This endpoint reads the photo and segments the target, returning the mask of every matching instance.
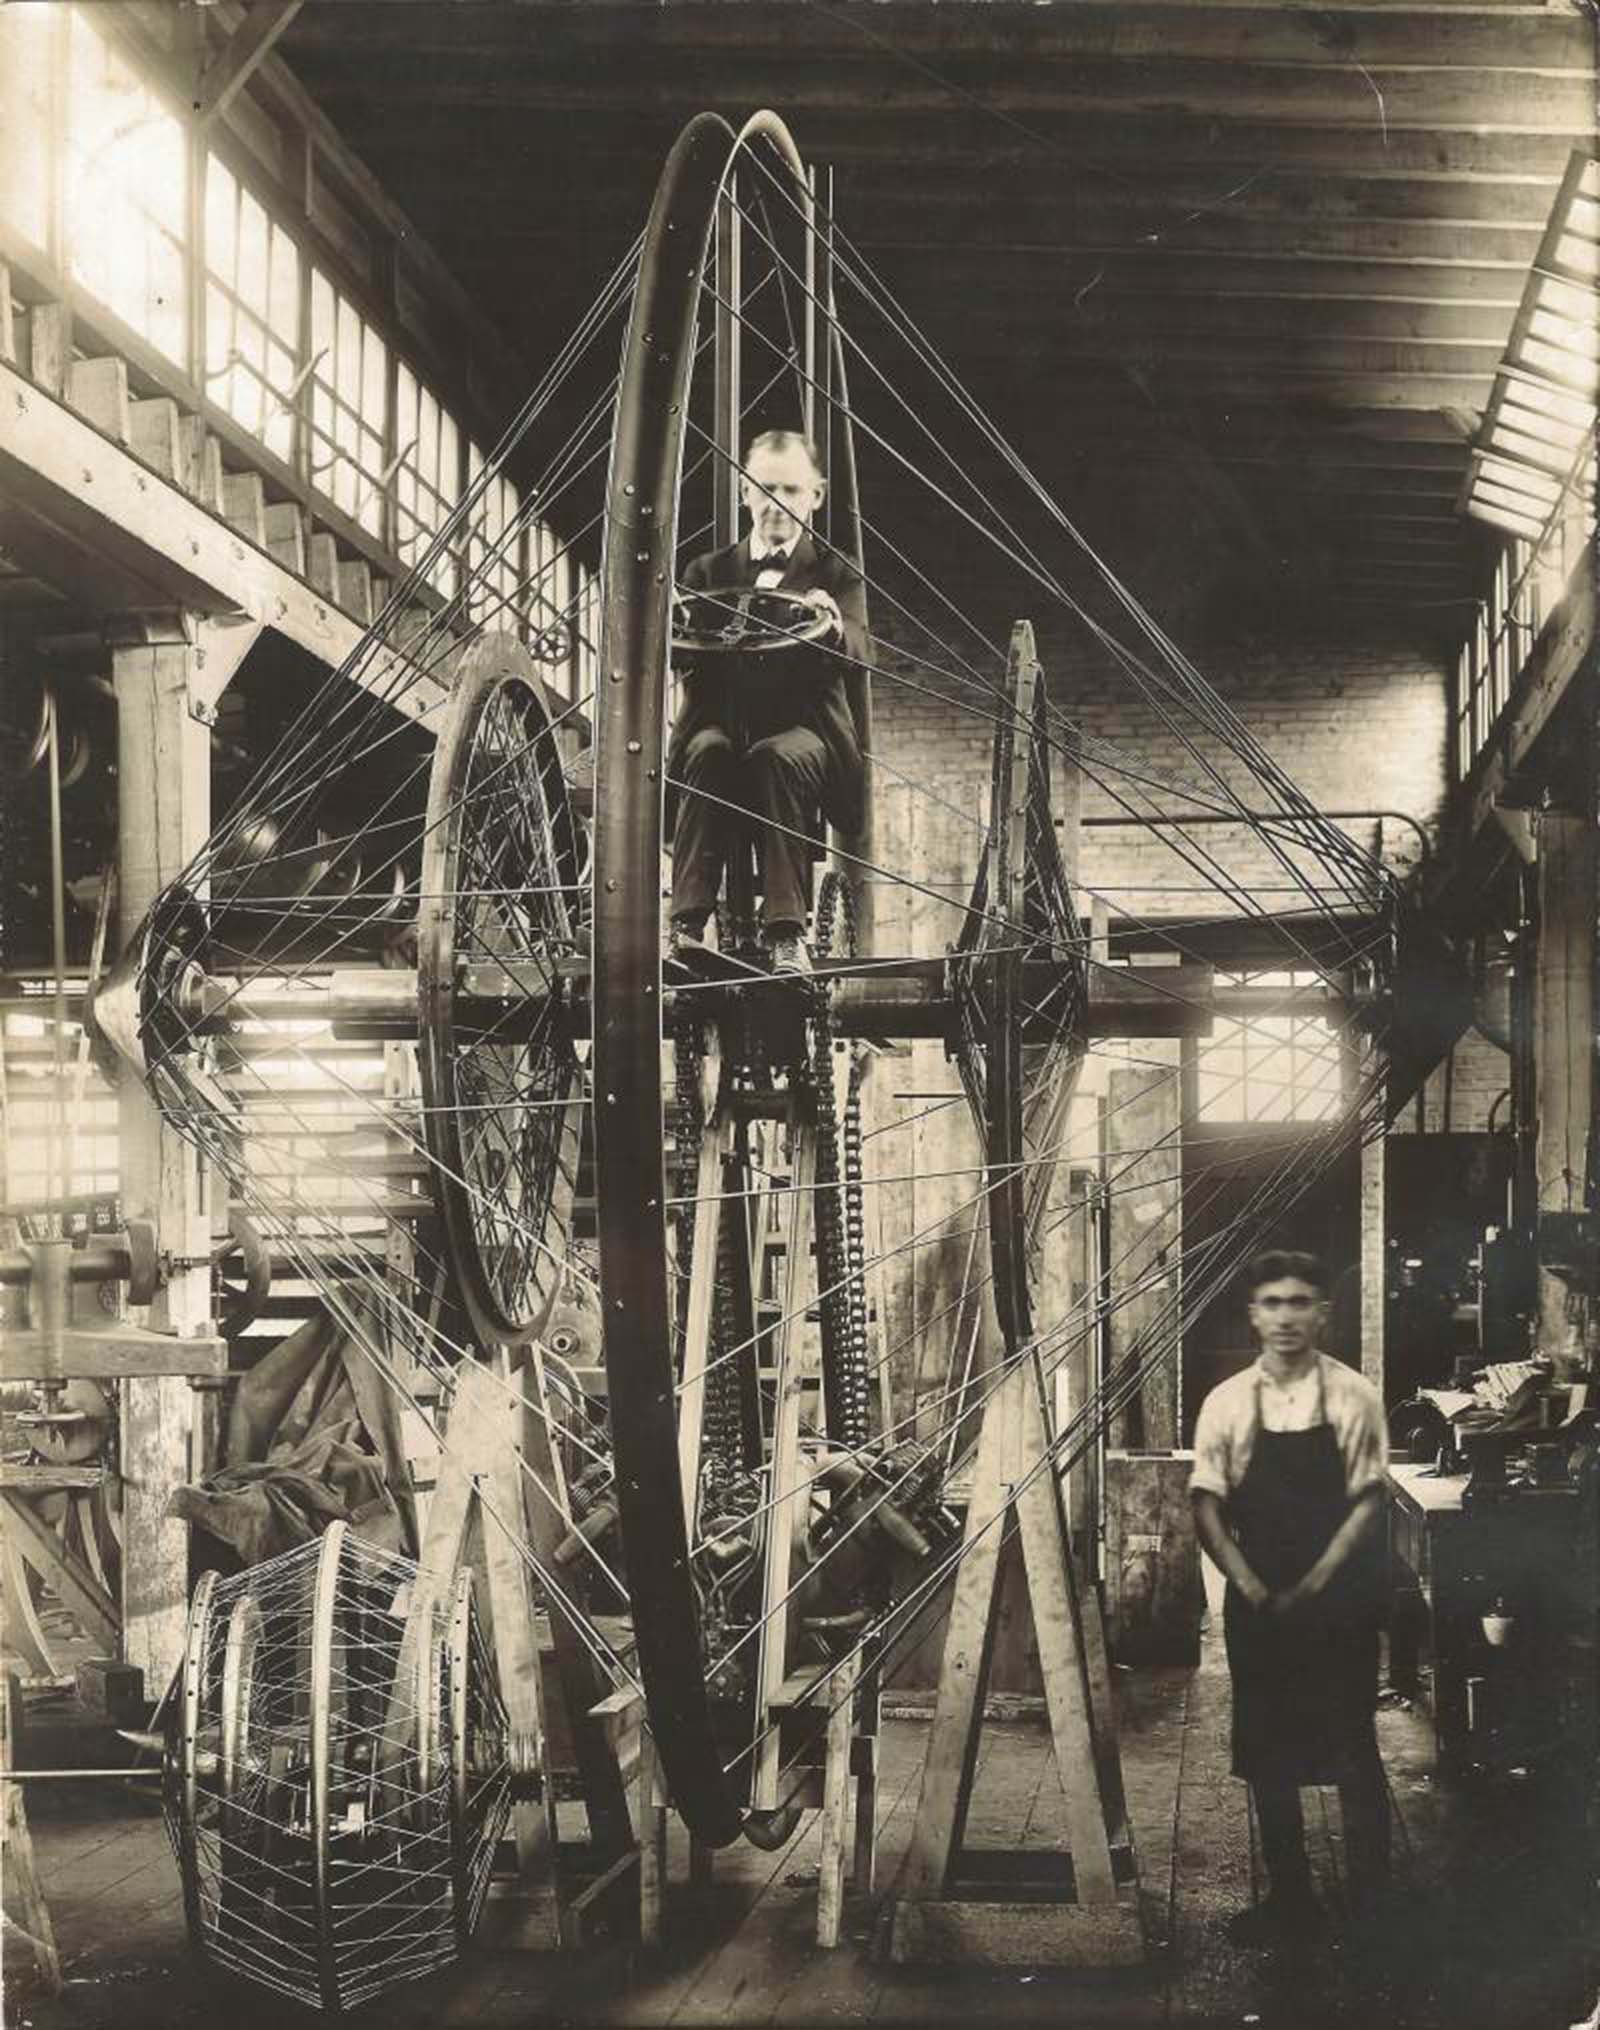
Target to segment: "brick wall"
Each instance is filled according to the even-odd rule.
[[[1211,770],[1251,809],[1270,805],[1270,792],[1188,706],[1169,706],[1097,653],[1041,627],[1039,646],[1052,703],[1088,741],[1081,879],[1116,915],[1228,914],[1242,905],[1217,892],[1217,881],[1236,884],[1259,908],[1296,907],[1306,902],[1294,876],[1245,825],[1195,827],[1188,836],[1213,865],[1199,870],[1177,846],[1144,829],[1093,823],[1136,811],[1170,813],[1225,801]],[[1385,637],[1311,632],[1274,641],[1220,641],[1196,657],[1209,681],[1268,754],[1319,809],[1393,810],[1432,828],[1446,789],[1446,672],[1436,652]],[[947,814],[947,825],[964,841],[969,868],[981,846],[980,820],[987,797],[993,709],[974,682],[961,688],[896,653],[891,639],[874,691],[880,792],[909,776],[965,815]],[[1411,827],[1395,820],[1349,819],[1342,828],[1401,872],[1414,864],[1420,844]],[[1326,889],[1328,874],[1310,856],[1291,854],[1302,877]],[[881,857],[906,842],[881,826]],[[1129,781],[1126,770],[1161,778],[1170,788]],[[979,670],[987,678],[1002,674],[992,657]]]

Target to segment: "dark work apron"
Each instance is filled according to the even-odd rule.
[[[1338,1783],[1376,1750],[1374,1723],[1383,1568],[1382,1537],[1374,1530],[1316,1600],[1283,1619],[1250,1607],[1230,1582],[1225,1593],[1224,1626],[1232,1686],[1233,1774],[1248,1780],[1300,1784]],[[1314,1564],[1349,1512],[1344,1462],[1327,1410],[1325,1381],[1318,1361],[1320,1423],[1304,1431],[1274,1432],[1262,1428],[1258,1378],[1255,1427],[1248,1471],[1225,1505],[1226,1522],[1254,1572],[1274,1592],[1293,1586]]]

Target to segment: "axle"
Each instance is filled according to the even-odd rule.
[[[1217,1018],[1243,1019],[1350,1010],[1366,997],[1325,986],[1218,987],[1209,965],[1187,963],[1174,966],[1093,967],[1086,981],[1085,1035],[1151,1038],[1209,1034]],[[323,1022],[342,1038],[382,1041],[413,1040],[420,1028],[417,972],[369,968],[332,972],[325,986],[270,993],[191,970],[175,995],[180,1019],[199,1034],[226,1033],[234,1024],[250,1022]],[[818,963],[811,980],[827,994],[834,1033],[843,1039],[891,1042],[920,1038],[949,1039],[958,1034],[962,1004],[954,978],[959,959],[908,957]],[[449,1016],[464,1041],[479,1035],[512,1045],[547,1022],[554,1001],[579,1035],[589,1029],[589,967],[585,957],[554,960],[470,962],[458,968]],[[664,1014],[684,995],[711,1019],[742,997],[793,991],[788,979],[767,986],[740,969],[725,976],[664,988]],[[1064,969],[1046,959],[1024,967],[1023,1005],[1045,1006],[1060,989]]]

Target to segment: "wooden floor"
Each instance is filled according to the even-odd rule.
[[[1235,1950],[1220,1923],[1260,1886],[1245,1791],[1228,1773],[1226,1670],[1210,1645],[1199,1669],[1121,1673],[1124,1757],[1151,1948],[1146,1966],[1121,1975],[933,1970],[885,1966],[871,1950],[882,1909],[855,1898],[842,1947],[825,1955],[811,1943],[818,1836],[814,1821],[779,1855],[742,1845],[719,1856],[712,1886],[690,1891],[685,1854],[677,1849],[667,1945],[653,1954],[619,1940],[573,1958],[499,1952],[480,1942],[462,1966],[388,1997],[361,2018],[394,2030],[451,2025],[687,2025],[1003,2024],[1360,2026],[1360,2030],[1564,2030],[1592,2006],[1600,1959],[1582,1852],[1560,1804],[1518,1780],[1439,1782],[1432,1773],[1431,1734],[1420,1715],[1386,1704],[1379,1727],[1398,1818],[1393,1917],[1379,1936],[1351,1934],[1344,1919],[1336,1798],[1312,1792],[1307,1800],[1315,1869],[1332,1921],[1326,1940],[1292,1956]],[[298,2012],[205,1975],[186,1948],[175,1867],[154,1801],[96,1785],[91,1795],[31,1792],[35,1841],[68,1981],[60,1999],[42,1997],[11,1934],[6,1936],[7,2022],[38,2030],[277,2026]],[[1042,1721],[992,1723],[975,1793],[970,1837],[977,1843],[1050,1846],[1056,1837],[1058,1794]],[[889,1886],[909,1833],[925,1727],[913,1718],[887,1723],[881,1884]]]

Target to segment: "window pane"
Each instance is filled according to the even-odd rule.
[[[52,148],[49,115],[52,46],[56,39],[57,10],[50,6],[0,6],[0,216],[37,246],[44,247],[48,237]]]
[[[387,431],[387,349],[354,308],[319,271],[312,270],[312,339],[310,476],[313,484],[362,527],[381,539],[384,533],[385,501],[384,453]]]
[[[66,236],[71,274],[137,332],[179,363],[186,359],[187,274],[184,240],[187,188],[187,152],[182,128],[77,11],[72,17],[67,126]]]

